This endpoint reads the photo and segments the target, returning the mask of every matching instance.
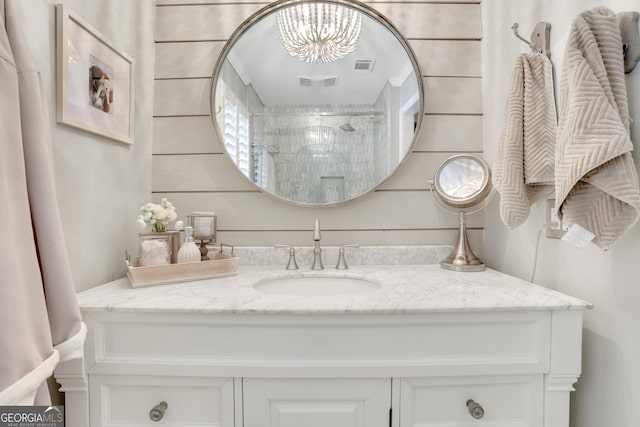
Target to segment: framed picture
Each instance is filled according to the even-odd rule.
[[[56,8],[57,40],[57,121],[77,128],[132,145],[134,138],[134,61],[129,55],[118,49],[94,28],[62,4],[57,4]]]

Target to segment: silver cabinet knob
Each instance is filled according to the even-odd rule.
[[[482,406],[470,398],[466,403],[469,412],[471,416],[475,419],[479,419],[483,418],[484,414],[484,410]]]
[[[150,419],[155,422],[161,421],[163,417],[168,406],[168,404],[164,401],[162,401],[156,405],[150,410],[149,415]]]

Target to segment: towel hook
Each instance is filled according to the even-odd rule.
[[[636,66],[640,59],[640,33],[638,28],[638,24],[640,17],[640,13],[636,12],[619,12],[617,16],[621,38],[623,43],[623,53],[625,69],[625,73],[630,73]]]
[[[526,44],[536,53],[544,54],[548,57],[550,57],[550,32],[551,24],[544,22],[538,22],[534,28],[534,30],[531,35],[531,40],[527,40],[518,33],[519,24],[516,21],[511,28],[515,36]]]
[[[516,21],[511,28],[512,29],[515,36],[522,41],[528,45],[532,50],[532,51],[540,53],[537,48],[531,41],[527,40],[521,36],[520,36],[518,32],[519,25]]]

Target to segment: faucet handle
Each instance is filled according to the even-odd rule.
[[[345,248],[351,247],[352,248],[358,248],[361,246],[358,244],[348,244],[346,245],[342,245],[339,249],[339,256],[338,261],[336,267],[336,269],[340,270],[344,270],[349,268],[346,262],[345,255]]]
[[[281,245],[277,244],[273,246],[275,247],[273,248],[288,248],[289,250],[289,259],[286,268],[288,270],[296,270],[299,268],[297,263],[296,260],[295,253],[295,249],[293,246],[287,245]]]

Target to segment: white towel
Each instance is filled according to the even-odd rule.
[[[553,88],[552,64],[546,56],[541,54],[522,54],[517,59],[513,73],[507,101],[504,123],[493,168],[493,183],[500,196],[500,215],[503,222],[510,228],[516,227],[524,222],[529,215],[530,205],[542,195],[550,193],[553,189],[554,177],[554,159],[556,128],[556,113]]]
[[[640,208],[640,192],[637,173],[631,154],[633,147],[629,134],[629,117],[621,42],[616,15],[608,8],[598,7],[580,14],[572,25],[566,47],[560,85],[560,105],[558,134],[556,144],[556,207],[566,225],[577,224],[596,235],[594,243],[607,250],[620,235],[636,222]]]

